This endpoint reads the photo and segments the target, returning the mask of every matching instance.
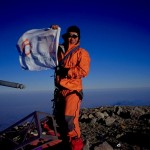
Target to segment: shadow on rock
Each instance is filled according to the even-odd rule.
[[[149,142],[150,137],[150,133],[145,134],[141,133],[139,133],[127,132],[126,134],[121,137],[120,138],[119,140],[126,143],[133,145],[137,145],[141,147],[142,148],[150,148],[150,140]]]

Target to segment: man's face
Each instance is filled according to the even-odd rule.
[[[69,32],[68,36],[68,40],[69,44],[77,44],[77,43],[79,39],[78,34],[75,32]]]

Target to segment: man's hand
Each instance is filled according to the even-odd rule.
[[[59,26],[57,25],[52,25],[51,28],[55,30],[57,30]]]

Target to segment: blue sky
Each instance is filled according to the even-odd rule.
[[[16,43],[21,35],[28,30],[35,29],[46,28],[53,24],[58,24],[61,28],[61,35],[65,32],[67,27],[71,25],[76,25],[80,27],[81,31],[81,47],[85,48],[89,52],[91,59],[91,65],[90,72],[87,78],[83,79],[83,88],[88,89],[127,88],[137,88],[150,87],[150,2],[146,0],[137,1],[133,0],[101,0],[83,1],[79,0],[73,1],[65,0],[49,1],[51,0],[36,1],[32,0],[28,1],[18,0],[2,0],[0,3],[0,16],[1,20],[0,27],[0,80],[4,80],[22,83],[26,86],[26,90],[32,91],[33,90],[50,90],[54,88],[53,78],[49,76],[53,75],[53,70],[39,71],[41,72],[22,70],[20,65],[18,52],[16,48]],[[1,86],[0,91],[17,90]],[[63,41],[60,38],[60,43]]]

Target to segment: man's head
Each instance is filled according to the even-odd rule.
[[[79,40],[80,38],[80,29],[76,26],[75,25],[73,26],[68,27],[67,32],[68,35],[70,32],[74,32],[77,33]]]
[[[69,42],[71,44],[75,44],[79,43],[80,37],[80,29],[76,26],[74,25],[69,27],[68,26],[66,34],[63,35],[63,39],[67,42]]]

